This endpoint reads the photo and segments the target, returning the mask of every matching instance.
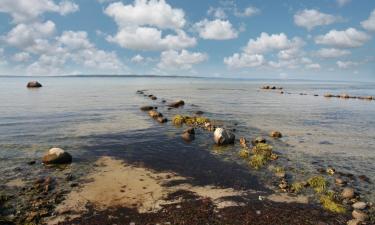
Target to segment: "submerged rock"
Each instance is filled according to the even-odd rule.
[[[177,108],[184,105],[186,103],[182,100],[179,100],[179,101],[172,103],[168,105],[170,107]]]
[[[353,198],[355,193],[354,194],[354,189],[349,187],[345,187],[347,188],[344,188],[341,194],[342,198],[346,199],[350,199]]]
[[[164,117],[157,117],[156,120],[160,123],[164,123],[168,122],[168,119]]]
[[[157,107],[149,106],[142,106],[140,109],[140,110],[145,111],[149,111],[154,109]]]
[[[246,148],[248,148],[248,140],[247,142],[246,138],[242,137],[241,136],[239,141],[241,146],[241,147]]]
[[[156,118],[164,116],[159,112],[155,110],[151,110],[147,112],[149,113],[149,114],[152,118]]]
[[[216,144],[220,145],[233,144],[235,139],[235,135],[230,131],[226,129],[222,128],[216,128],[215,132],[214,133],[214,140]]]
[[[257,137],[251,141],[252,145],[255,146],[260,143],[266,143],[266,139],[262,137]]]
[[[37,81],[30,81],[29,83],[28,81],[27,88],[38,88],[42,87],[42,84]]]
[[[52,148],[43,156],[42,161],[45,164],[68,164],[72,162],[72,156],[68,153],[63,150],[64,149],[58,148]]]
[[[181,136],[185,141],[190,141],[194,140],[195,136],[195,129],[193,128],[189,128],[185,130]]]
[[[271,137],[276,138],[281,138],[282,136],[281,132],[277,131],[272,131],[270,134]]]

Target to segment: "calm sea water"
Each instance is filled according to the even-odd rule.
[[[320,167],[332,166],[338,171],[360,175],[365,174],[375,183],[375,101],[358,100],[328,99],[321,96],[327,92],[335,94],[346,93],[353,95],[375,96],[375,83],[286,81],[255,81],[191,78],[156,78],[144,77],[140,78],[114,77],[107,78],[99,77],[43,77],[37,78],[45,87],[33,90],[24,87],[31,78],[0,78],[0,179],[6,181],[22,174],[13,171],[30,160],[39,160],[46,150],[54,146],[62,147],[72,153],[77,162],[84,161],[93,156],[108,154],[126,154],[127,159],[152,165],[156,160],[160,169],[173,169],[179,172],[192,165],[181,166],[180,157],[177,153],[191,159],[191,163],[198,162],[196,153],[184,147],[174,139],[182,131],[169,125],[160,125],[149,119],[147,115],[138,110],[140,106],[153,103],[148,99],[135,94],[136,90],[144,89],[160,98],[155,103],[160,104],[161,98],[170,101],[182,99],[188,103],[182,110],[163,111],[168,118],[181,111],[185,112],[204,111],[208,117],[223,121],[237,129],[236,135],[250,138],[259,135],[265,135],[272,130],[279,130],[285,135],[281,142],[272,143],[290,160],[289,164],[298,169],[313,173]],[[203,134],[204,138],[198,139],[193,145],[205,149],[219,161],[236,160],[235,153],[237,145],[223,153],[212,148],[212,140]],[[374,201],[374,184],[358,183],[357,187],[368,197]],[[258,89],[265,84],[273,84],[284,87],[285,91],[292,94],[282,94]],[[192,176],[200,173],[195,171],[188,175]],[[299,95],[304,92],[309,95]],[[319,94],[319,98],[312,95]]]

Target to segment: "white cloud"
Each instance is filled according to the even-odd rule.
[[[165,70],[174,70],[185,69],[183,70],[191,69],[193,65],[198,64],[206,60],[207,60],[208,56],[204,53],[196,52],[190,52],[186,50],[183,50],[180,52],[173,50],[169,50],[161,53],[160,61],[158,65],[158,68]]]
[[[361,63],[350,61],[337,61],[337,63],[336,63],[339,68],[342,69],[346,69],[352,67],[357,66]]]
[[[83,49],[92,48],[93,46],[88,39],[87,34],[85,31],[64,31],[61,36],[57,38],[58,42],[68,49],[70,50]]]
[[[361,22],[362,27],[367,30],[370,31],[375,31],[375,10],[373,10],[370,15],[368,19],[364,21]]]
[[[313,69],[317,70],[321,69],[321,68],[320,64],[314,63],[310,64],[307,64],[306,67],[308,69]]]
[[[233,27],[231,23],[227,20],[223,20],[217,19],[210,21],[206,19],[205,19],[193,25],[198,32],[201,38],[205,39],[216,40],[226,40],[233,39],[238,37],[238,33]]]
[[[138,27],[134,28],[124,28],[119,31],[115,36],[108,36],[107,39],[109,42],[118,43],[121,47],[136,50],[146,50],[155,51],[173,49],[182,49],[195,46],[196,44],[196,39],[187,35],[183,30],[177,30],[177,35],[169,34],[162,38],[162,32],[156,28],[148,27]]]
[[[224,62],[228,67],[233,68],[246,68],[264,66],[264,67],[268,66],[274,68],[284,68],[294,69],[304,65],[307,68],[312,68],[317,69],[318,66],[310,59],[303,57],[304,53],[301,48],[303,47],[305,43],[301,38],[297,37],[290,39],[283,33],[270,35],[266,33],[262,33],[257,39],[250,39],[247,45],[243,48],[241,53],[236,53],[229,57],[224,58]],[[267,54],[272,54],[277,51],[277,61],[266,61]]]
[[[324,58],[335,58],[344,56],[349,55],[352,53],[348,50],[332,48],[323,48],[319,50],[315,53],[316,56]]]
[[[352,1],[350,0],[336,0],[337,4],[341,7],[345,6],[346,5]]]
[[[255,54],[251,55],[244,53],[236,53],[232,55],[232,56],[224,58],[224,62],[228,67],[233,68],[244,68],[257,67],[263,65],[265,62],[264,56],[260,54]]]
[[[342,18],[338,16],[335,16],[328,14],[317,11],[319,10],[311,9],[305,9],[305,10],[297,12],[294,16],[294,23],[298,26],[303,27],[309,30],[311,30],[318,26],[329,25],[336,22],[342,21]]]
[[[12,58],[13,61],[20,62],[25,62],[29,61],[31,57],[29,53],[27,52],[17,52],[19,53],[15,53]]]
[[[210,6],[207,12],[207,14],[216,18],[221,19],[226,19],[227,17],[227,16],[224,9],[220,7],[217,8],[211,7]]]
[[[22,22],[25,23],[34,20],[44,13],[47,12],[56,12],[62,14],[60,15],[65,15],[69,13],[72,13],[79,10],[79,6],[71,1],[61,1],[58,5],[52,0],[0,0],[0,12],[9,13],[12,17],[14,22],[18,23]]]
[[[24,24],[22,23],[17,25],[10,31],[4,36],[1,36],[0,39],[6,42],[7,44],[21,49],[26,48],[30,48],[36,44],[40,39],[50,37],[55,33],[56,29],[55,24],[50,20],[43,23],[38,22],[31,24]]]
[[[175,9],[173,8],[163,0],[135,0],[133,5],[125,5],[121,2],[111,3],[105,10],[106,14],[114,19],[120,28],[132,26],[145,26],[143,25],[155,26],[161,29],[178,29],[182,28],[185,24],[184,11],[180,9]]]
[[[346,30],[341,31],[333,30],[329,31],[327,34],[318,36],[314,39],[317,44],[329,45],[337,47],[346,48],[353,48],[362,46],[364,43],[370,40],[370,36],[364,32],[356,30],[355,28],[349,28]]]
[[[131,62],[133,63],[140,64],[138,63],[143,63],[145,60],[146,59],[142,56],[138,54],[136,55],[135,56],[131,58]]]
[[[284,33],[270,35],[267,33],[262,32],[260,36],[255,40],[254,39],[250,39],[247,45],[244,49],[244,50],[247,54],[251,54],[264,53],[275,50],[284,50],[299,47],[300,47],[305,44],[304,43],[301,39],[296,37],[290,40],[288,38]]]
[[[258,8],[251,6],[250,6],[246,8],[242,11],[239,11],[236,7],[234,14],[236,15],[234,16],[241,17],[250,17],[255,15],[261,12],[260,11]]]
[[[116,34],[107,36],[107,41],[120,45],[121,47],[135,50],[154,51],[160,51],[174,49],[182,49],[192,47],[196,45],[196,39],[187,35],[182,29],[186,22],[184,17],[185,15],[182,9],[173,8],[163,0],[135,0],[133,4],[125,5],[121,2],[111,3],[104,11],[108,16],[112,17],[118,26],[118,30]],[[172,32],[163,36],[163,32],[166,29]]]

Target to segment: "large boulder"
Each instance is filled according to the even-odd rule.
[[[68,153],[63,150],[64,149],[58,148],[52,148],[43,156],[42,160],[44,164],[68,164],[72,162],[72,156]]]
[[[28,81],[27,88],[38,88],[42,87],[42,84],[37,81],[30,81],[29,83]]]
[[[233,144],[235,139],[235,135],[230,131],[226,129],[222,128],[216,128],[215,132],[214,133],[214,140],[216,144],[221,145]]]

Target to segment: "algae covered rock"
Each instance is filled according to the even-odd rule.
[[[261,137],[258,137],[254,138],[251,142],[253,146],[254,146],[260,143],[266,143],[266,139],[260,136]]]
[[[176,125],[180,126],[181,125],[185,123],[185,119],[184,116],[180,115],[175,115],[172,120],[173,124]]]
[[[216,128],[215,132],[214,133],[214,140],[216,144],[221,145],[233,144],[235,140],[235,135],[230,131],[226,129],[222,128]]]
[[[58,148],[52,148],[43,156],[42,161],[45,164],[68,164],[72,162],[72,156],[68,153],[63,150],[64,149]]]

